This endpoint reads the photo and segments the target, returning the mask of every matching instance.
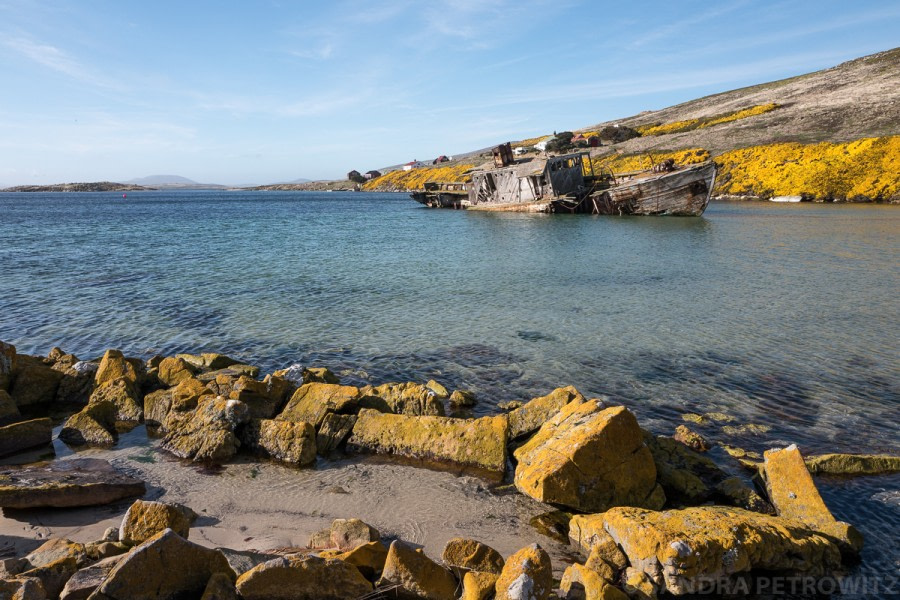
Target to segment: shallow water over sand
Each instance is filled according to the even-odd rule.
[[[16,344],[21,352],[45,354],[54,344],[87,359],[115,346],[132,355],[218,350],[273,370],[294,363],[329,366],[350,383],[437,379],[448,387],[472,388],[481,399],[477,413],[493,412],[497,402],[538,396],[560,385],[573,384],[587,395],[605,395],[634,409],[643,425],[659,433],[670,433],[685,412],[725,412],[734,422],[712,421],[697,428],[709,437],[755,450],[795,442],[806,452],[900,452],[900,347],[896,331],[900,316],[900,213],[895,207],[750,204],[713,204],[700,220],[493,214],[427,210],[400,195],[214,192],[149,192],[118,194],[0,194],[0,339]],[[897,477],[819,482],[832,509],[873,536],[861,569],[895,573],[900,550],[893,534],[900,526]],[[398,523],[440,523],[441,498],[464,498],[468,484],[454,475],[374,464],[380,487],[405,478],[422,486],[417,501],[411,487],[393,523],[374,523],[415,542],[418,537]],[[348,462],[304,474],[265,464],[247,490],[312,489],[355,472]],[[174,498],[191,503],[254,466],[236,464],[220,475],[182,480],[176,469],[158,480]],[[770,427],[762,433],[725,429],[748,422]],[[501,498],[502,515],[517,514],[519,500]],[[251,537],[281,544],[262,529]],[[221,501],[215,510],[229,516],[228,502]],[[503,541],[506,528],[487,529]],[[306,530],[288,541],[305,543]],[[442,545],[423,533],[421,543]]]

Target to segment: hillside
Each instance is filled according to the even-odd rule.
[[[900,47],[806,75],[720,93],[659,110],[642,112],[627,118],[595,124],[575,131],[589,137],[608,126],[628,126],[640,132],[641,136],[590,150],[593,162],[619,170],[643,168],[670,156],[687,163],[712,158],[721,166],[715,194],[753,198],[780,195],[799,195],[815,200],[900,202]],[[405,174],[390,173],[364,187],[370,190],[395,190],[420,187],[424,181],[440,181],[446,169],[464,163],[481,164],[490,154],[471,153],[457,156],[457,165],[445,165],[444,172],[416,169]],[[513,146],[534,144],[541,137],[515,142]]]
[[[90,183],[70,183],[47,185],[26,185],[7,188],[0,190],[3,192],[119,192],[152,190],[152,188],[131,184],[125,184],[113,182],[92,182]]]

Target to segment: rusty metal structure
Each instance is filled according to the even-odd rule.
[[[494,165],[497,168],[501,168],[514,163],[513,152],[511,147],[511,143],[507,142],[492,149]]]
[[[592,175],[590,159],[586,160],[588,153],[573,153],[542,159],[526,159],[505,167],[473,172],[469,187],[468,208],[484,210],[512,210],[516,207],[528,205],[530,211],[539,212],[545,210],[552,201],[569,196],[574,197],[587,191],[585,176],[585,168]]]

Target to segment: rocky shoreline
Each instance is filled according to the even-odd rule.
[[[72,448],[115,448],[127,431],[143,423],[166,452],[185,461],[177,469],[233,463],[243,455],[307,469],[330,460],[364,460],[364,454],[409,464],[413,472],[435,464],[479,478],[494,490],[546,505],[547,513],[532,518],[535,542],[501,556],[490,540],[449,535],[440,557],[425,555],[407,540],[384,534],[350,514],[310,538],[304,547],[257,548],[255,553],[188,542],[197,513],[181,504],[141,499],[133,503],[117,528],[86,544],[55,537],[27,554],[0,559],[0,597],[41,598],[374,598],[648,598],[708,591],[708,584],[736,586],[773,574],[819,579],[842,576],[856,561],[864,540],[852,525],[835,520],[819,494],[810,472],[878,474],[900,471],[900,457],[829,455],[804,458],[795,446],[769,450],[761,458],[732,447],[733,465],[720,465],[708,457],[709,442],[684,425],[670,437],[647,433],[628,408],[585,397],[572,387],[561,387],[542,397],[506,405],[501,414],[476,418],[468,411],[477,399],[463,389],[451,392],[435,381],[359,387],[343,385],[329,369],[294,366],[260,377],[259,369],[219,354],[181,355],[140,360],[110,349],[100,359],[84,361],[55,347],[46,358],[18,354],[12,345],[0,342],[0,455],[15,456],[32,448],[47,448],[54,434]],[[43,464],[5,467],[0,474],[0,504],[5,510],[42,505],[64,510],[148,496],[144,483],[98,459],[72,458]],[[548,536],[569,544],[570,559],[550,555]]]

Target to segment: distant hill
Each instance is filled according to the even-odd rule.
[[[194,186],[200,185],[199,183],[190,179],[176,175],[152,175],[133,179],[125,182],[126,183],[145,186],[175,185]]]
[[[17,186],[4,189],[0,191],[7,192],[119,192],[152,190],[153,188],[132,184],[125,184],[113,182],[93,182],[89,183],[69,183],[49,185],[31,185]]]

